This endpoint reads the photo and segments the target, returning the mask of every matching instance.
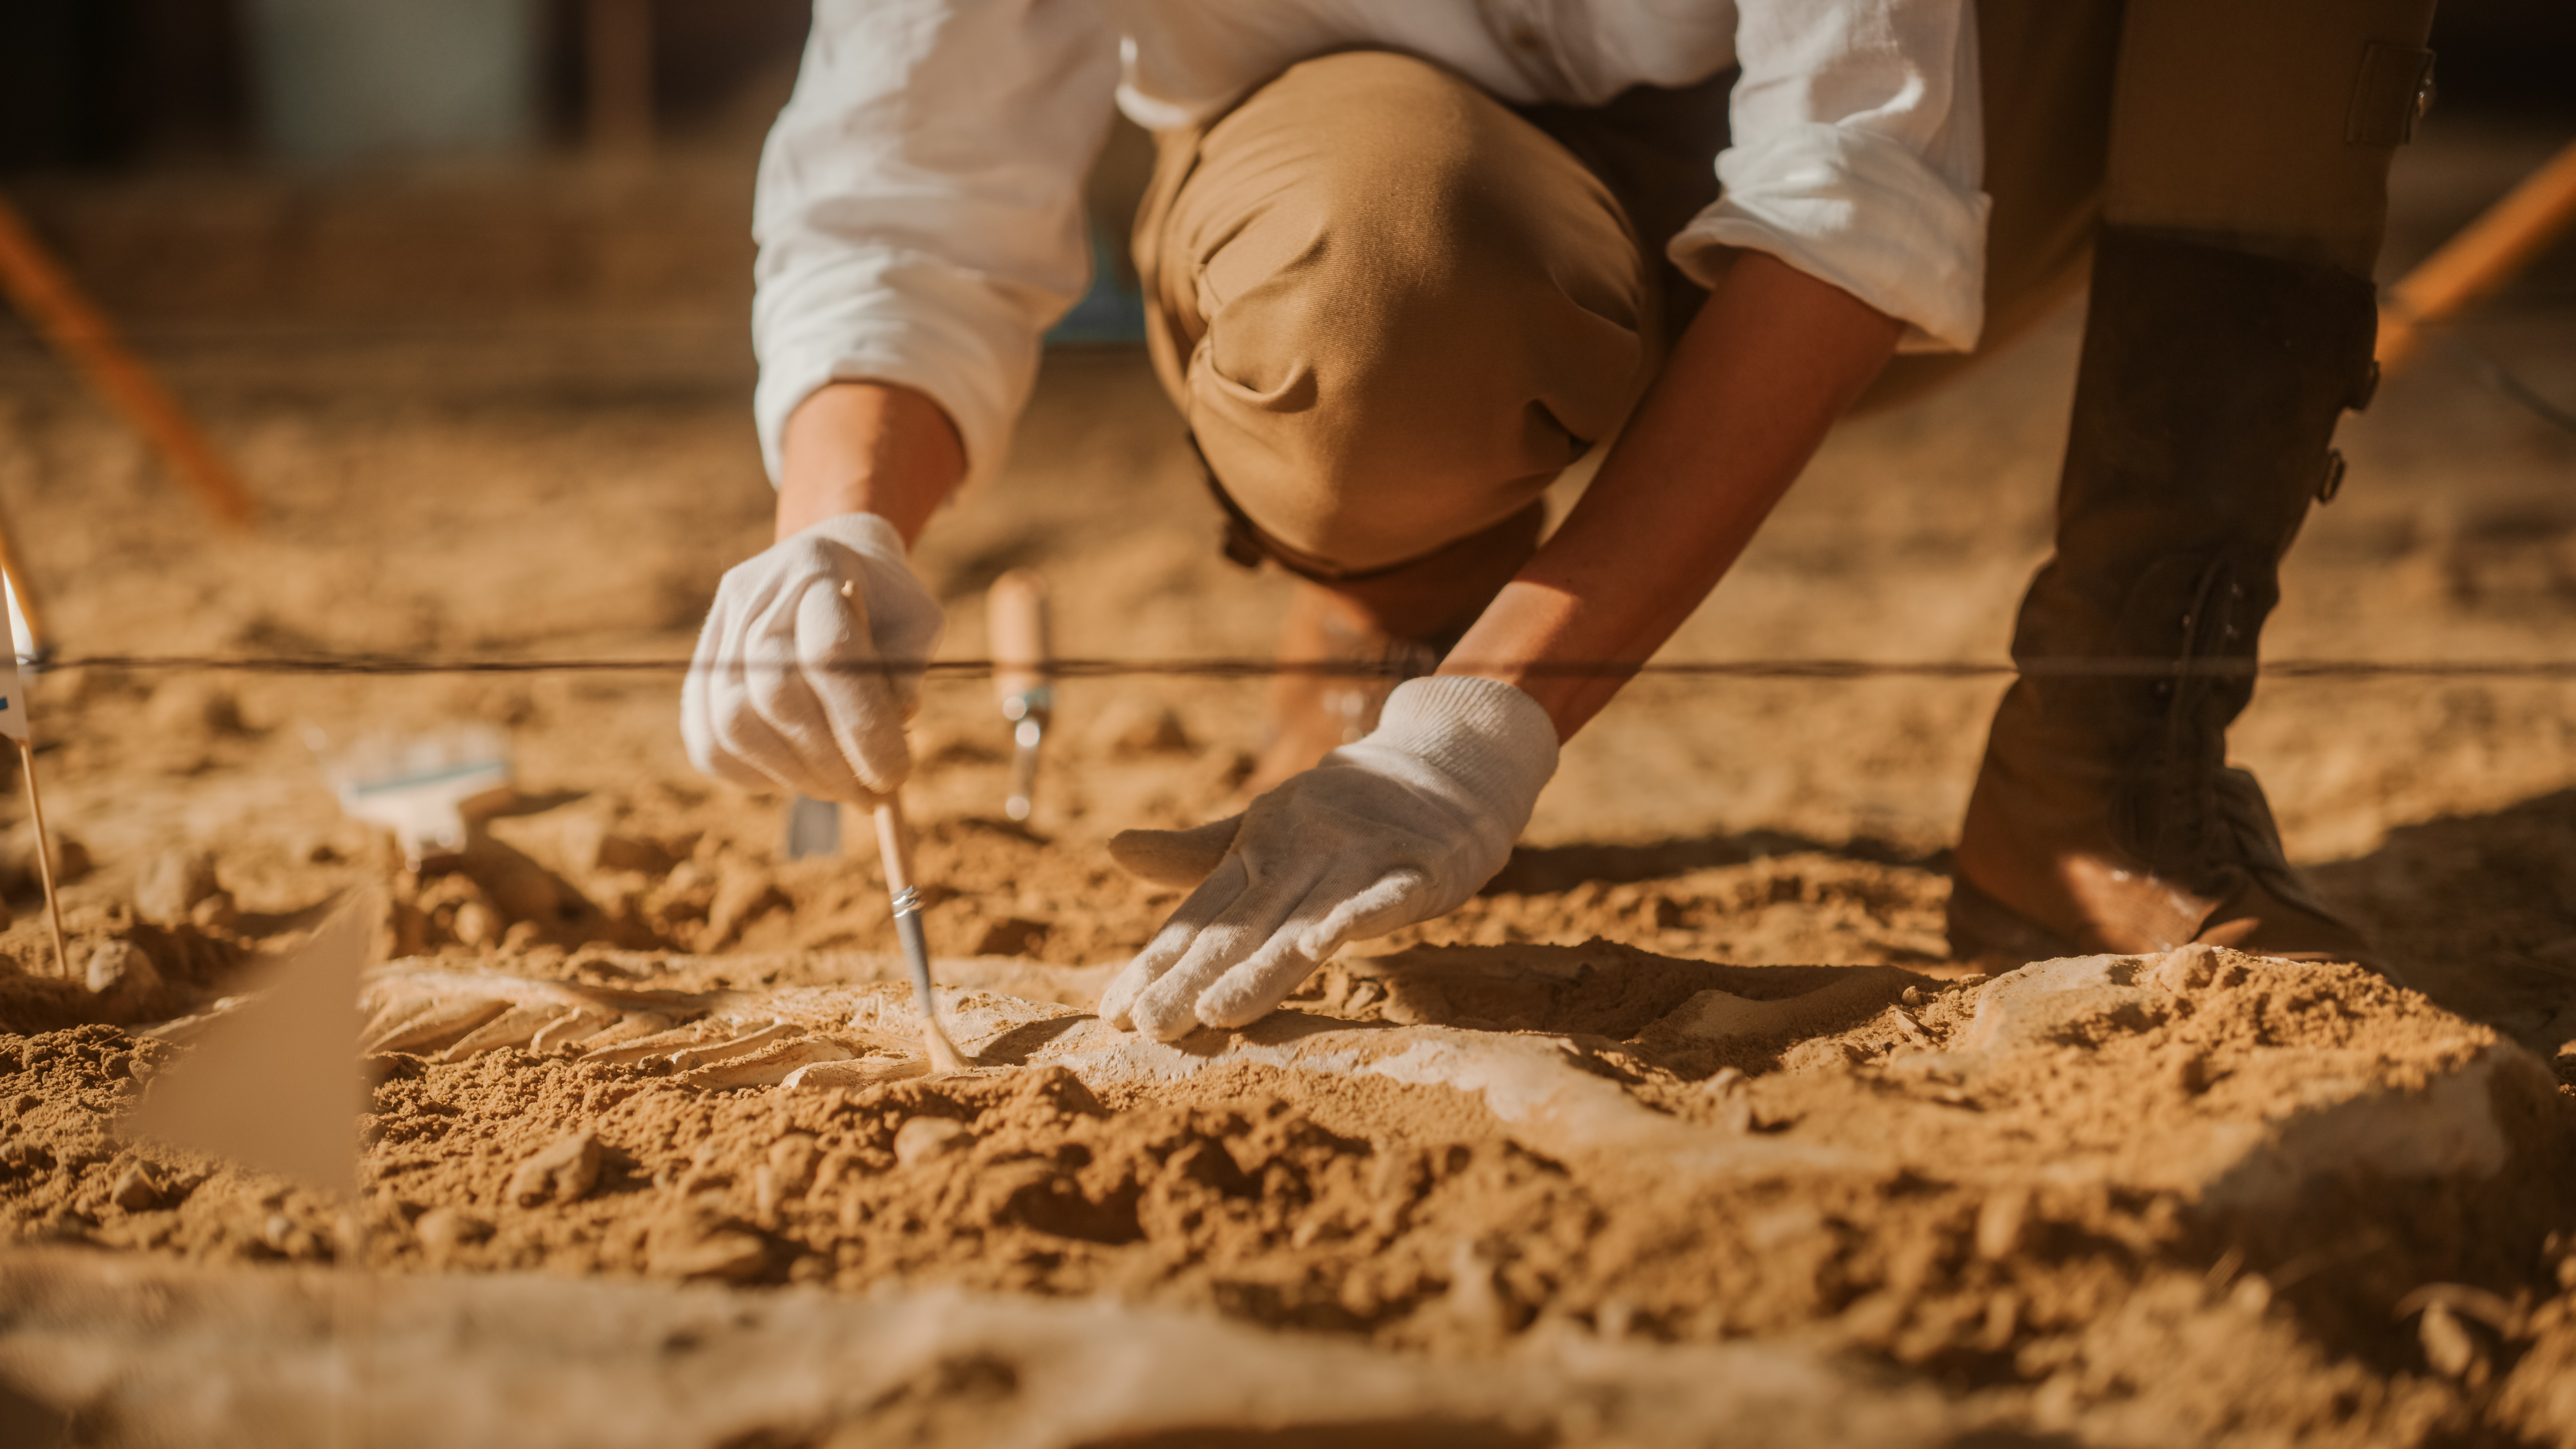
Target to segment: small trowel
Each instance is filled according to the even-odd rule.
[[[1002,714],[1012,724],[1014,748],[1005,814],[1014,822],[1029,821],[1040,750],[1054,707],[1049,665],[1051,657],[1048,596],[1043,577],[1024,568],[1004,573],[991,585],[988,595],[988,632],[995,690]]]
[[[836,802],[798,795],[791,800],[787,816],[785,845],[787,857],[792,860],[836,856],[841,853],[841,824],[840,807]]]

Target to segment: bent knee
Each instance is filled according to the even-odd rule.
[[[1642,383],[1647,265],[1615,200],[1569,151],[1462,79],[1409,57],[1357,52],[1300,64],[1210,130],[1176,202],[1162,256],[1188,267],[1186,296],[1163,295],[1189,319],[1181,402],[1220,481],[1265,530],[1298,549],[1355,569],[1413,556],[1489,526],[1527,505],[1554,475],[1615,426]]]

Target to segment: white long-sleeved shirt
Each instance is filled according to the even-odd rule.
[[[1969,350],[1982,326],[1985,199],[1972,0],[818,0],[799,79],[763,154],[755,209],[757,424],[773,479],[784,422],[809,393],[831,381],[868,378],[914,386],[942,405],[963,438],[972,480],[997,469],[1034,378],[1041,336],[1089,284],[1080,192],[1114,106],[1150,130],[1203,121],[1298,60],[1340,49],[1380,48],[1434,59],[1510,103],[1601,104],[1632,85],[1684,86],[1740,64],[1730,103],[1731,144],[1715,158],[1722,194],[1669,244],[1683,271],[1708,282],[1727,248],[1763,250],[1907,323],[1910,350]]]

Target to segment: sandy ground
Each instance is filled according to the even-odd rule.
[[[0,855],[0,1240],[0,1376],[96,1442],[1261,1444],[1686,1442],[1733,1424],[1739,1443],[2576,1443],[2576,1185],[2576,683],[2510,679],[2267,681],[2236,737],[2322,891],[2374,929],[2420,995],[2346,971],[2197,956],[1975,976],[1945,959],[1945,856],[1998,682],[1645,680],[1572,746],[1513,865],[1467,908],[1335,964],[1262,1027],[1148,1050],[1081,1013],[1177,898],[1115,871],[1109,833],[1221,813],[1262,737],[1259,684],[1158,678],[1065,683],[1032,823],[1000,819],[1008,730],[980,682],[935,683],[915,732],[929,931],[977,1073],[807,1090],[707,1075],[753,1032],[895,1078],[907,1012],[874,855],[783,861],[782,807],[693,777],[675,739],[675,678],[653,669],[348,678],[78,667],[34,686],[48,809],[81,865],[65,896],[76,961],[124,964],[111,990],[54,980],[23,822]],[[222,177],[30,189],[30,205],[202,410],[263,500],[256,533],[223,534],[31,346],[0,351],[0,492],[67,655],[369,652],[492,660],[681,658],[718,573],[766,539],[768,502],[742,406],[740,163],[727,154],[637,175],[445,171],[331,186]],[[1848,426],[1666,658],[2000,659],[2018,591],[2042,555],[2076,339],[2072,317],[1947,394]],[[2271,658],[2561,659],[2576,610],[2576,444],[2436,353],[2342,429],[2352,479],[2292,555]],[[1063,654],[1159,658],[1260,654],[1284,589],[1231,567],[1141,355],[1056,353],[1006,474],[942,518],[921,563],[952,613],[947,656],[983,653],[983,586],[1013,566],[1049,576]],[[138,1031],[234,993],[346,886],[382,888],[363,1192],[354,1205],[113,1131],[116,1116],[184,1047]],[[319,761],[372,731],[504,730],[517,790],[459,858],[419,869],[339,811]],[[2403,265],[2544,153],[2554,138],[2460,122],[2406,155],[2392,265]],[[2467,334],[2547,393],[2576,397],[2576,258],[2562,247]]]

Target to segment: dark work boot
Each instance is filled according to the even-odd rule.
[[[2373,288],[2336,270],[2107,227],[2098,249],[2052,560],[2039,573],[2020,612],[2013,653],[2024,672],[2000,704],[1961,834],[1947,923],[1954,957],[2010,964],[2077,953],[2152,953],[2199,941],[2259,954],[2375,963],[2363,938],[2314,899],[2284,859],[2277,828],[2255,778],[2226,764],[2225,731],[2251,698],[2258,631],[2278,598],[2277,568],[2312,501],[2332,497],[2343,466],[2328,444],[2341,411],[2365,404],[2375,380]]]

